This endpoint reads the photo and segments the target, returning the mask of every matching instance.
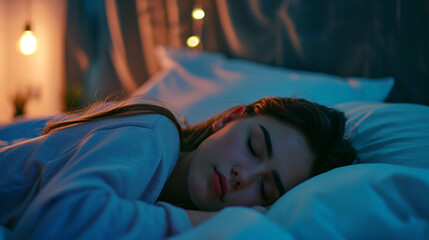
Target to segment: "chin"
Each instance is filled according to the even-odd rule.
[[[205,199],[204,199],[201,193],[201,192],[198,194],[190,194],[191,200],[196,208],[199,210],[209,211],[213,211],[216,210],[216,207],[213,206],[215,205],[210,203]]]
[[[199,210],[208,211],[216,211],[221,209],[222,207],[220,202],[219,201],[217,202],[214,200],[209,200],[206,195],[202,192],[201,191],[197,192],[194,192],[190,191],[190,196],[191,200],[196,208]]]

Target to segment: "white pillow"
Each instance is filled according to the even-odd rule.
[[[362,163],[333,170],[315,177],[297,186],[280,198],[267,213],[268,217],[277,223],[298,239],[422,239],[429,234],[429,210],[427,203],[429,196],[429,160],[427,156],[429,148],[429,107],[415,104],[393,104],[366,102],[351,102],[334,106],[345,112],[348,118],[347,128],[347,134],[358,151]]]
[[[335,107],[345,112],[348,119],[348,135],[351,139],[353,145],[358,151],[362,163],[389,163],[410,166],[429,168],[429,160],[428,156],[429,146],[429,107],[415,104],[394,104],[367,102],[351,102],[337,105]]]
[[[400,166],[388,164],[358,164],[336,169],[313,178],[292,189],[284,195],[271,207],[266,216],[288,231],[296,239],[426,239],[429,234],[429,208],[427,203],[429,198],[429,169]]]
[[[229,59],[220,54],[212,52],[202,52],[194,50],[169,48],[158,48],[159,60],[164,70],[152,78],[134,93],[134,97],[143,95],[147,98],[153,97],[160,100],[177,113],[184,117],[191,124],[198,123],[227,109],[237,105],[250,103],[266,96],[293,96],[308,99],[326,105],[332,105],[345,102],[363,100],[382,101],[386,98],[393,86],[394,82],[393,78],[369,79],[355,77],[351,78],[343,78],[327,74],[292,70],[259,64],[248,61]]]

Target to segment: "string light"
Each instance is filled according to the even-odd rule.
[[[200,41],[200,37],[199,37],[195,35],[192,35],[194,36],[190,36],[187,40],[186,43],[188,47],[193,48],[199,45]]]
[[[27,24],[24,32],[21,37],[19,41],[19,49],[22,54],[27,55],[31,55],[36,51],[37,47],[37,40],[33,33],[29,24]]]
[[[201,41],[200,36],[202,36],[202,30],[203,20],[205,16],[205,12],[204,11],[201,7],[202,6],[202,2],[197,0],[192,11],[191,16],[193,19],[193,35],[187,38],[186,43],[186,45],[190,48],[196,48],[198,45],[198,49],[202,49],[202,45]]]
[[[196,20],[200,20],[204,18],[205,17],[205,13],[203,9],[199,8],[194,8],[196,9],[193,9],[192,13],[192,17]]]

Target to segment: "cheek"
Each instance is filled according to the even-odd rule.
[[[203,154],[204,156],[213,160],[215,164],[226,161],[228,162],[233,160],[242,158],[243,153],[246,148],[244,147],[244,143],[241,136],[235,131],[226,131],[226,132],[213,135],[213,136],[207,139],[203,146],[205,150]]]
[[[308,160],[304,159],[298,159],[300,160],[290,161],[286,161],[286,162],[282,164],[277,168],[280,175],[283,176],[282,180],[285,184],[287,189],[286,190],[290,189],[296,186],[305,181],[310,177],[311,167]]]
[[[201,209],[205,207],[204,203],[210,198],[209,189],[209,180],[208,176],[210,175],[209,168],[210,164],[206,164],[204,161],[208,159],[202,158],[204,159],[194,158],[189,166],[189,170],[187,178],[188,193],[191,200],[197,207]]]

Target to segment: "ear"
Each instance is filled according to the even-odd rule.
[[[243,106],[238,106],[228,113],[227,114],[227,115],[222,118],[218,120],[213,123],[213,131],[216,132],[221,129],[230,122],[235,120],[241,117],[243,114],[246,108]]]

